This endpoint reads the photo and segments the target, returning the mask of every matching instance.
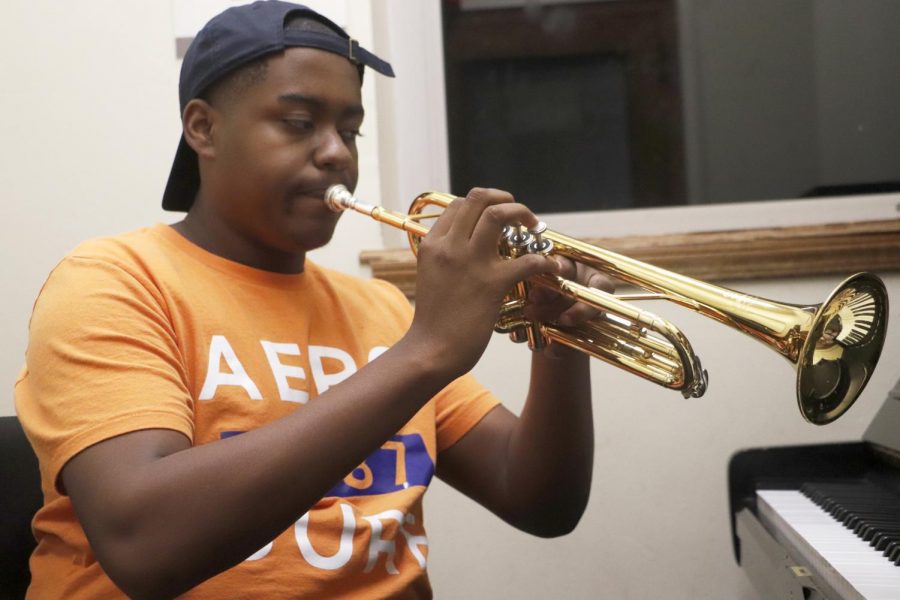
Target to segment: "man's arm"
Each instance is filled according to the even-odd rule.
[[[353,376],[295,412],[264,427],[210,444],[193,447],[182,434],[165,430],[137,431],[99,443],[76,455],[63,469],[62,481],[100,563],[116,584],[132,597],[169,597],[184,591],[244,559],[271,540],[315,504],[324,493],[405,424],[444,384],[444,375],[423,361],[419,347],[401,342]]]
[[[101,442],[82,451],[64,466],[61,477],[98,560],[116,584],[132,597],[169,597],[182,592],[248,557],[306,512],[335,483],[351,471],[400,428],[440,389],[475,365],[489,339],[505,291],[516,281],[557,268],[549,259],[532,255],[511,261],[501,259],[496,251],[503,224],[519,222],[532,227],[537,218],[506,194],[476,189],[465,202],[453,202],[420,246],[420,279],[417,308],[411,327],[402,340],[360,371],[292,414],[256,430],[193,448],[182,434],[159,430],[138,431]]]
[[[493,410],[452,447],[442,453],[438,462],[438,476],[521,530],[544,537],[553,537],[569,533],[577,524],[587,504],[591,485],[594,443],[589,364],[588,355],[560,346],[553,346],[542,352],[533,353],[530,386],[523,412],[517,417],[502,406]],[[569,326],[596,317],[596,311],[582,304],[573,304],[535,289],[536,293],[526,314],[531,319],[539,321],[561,320]],[[595,287],[612,290],[611,281],[594,271],[569,264],[566,269],[569,275]]]
[[[438,462],[438,476],[519,529],[544,538],[568,534],[578,522],[586,506],[590,489],[593,458],[593,426],[586,358],[582,357],[556,364],[546,364],[550,359],[534,356],[531,388],[521,416],[517,417],[501,405],[495,408],[456,444],[442,453]]]

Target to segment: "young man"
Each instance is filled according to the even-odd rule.
[[[357,178],[356,138],[363,119],[360,89],[364,65],[391,76],[391,66],[364,50],[333,23],[306,8],[274,1],[229,9],[201,30],[184,59],[180,89],[184,131],[162,205],[188,213],[182,222],[82,244],[52,272],[35,305],[25,369],[16,385],[17,410],[41,461],[45,504],[33,522],[39,543],[32,560],[31,598],[167,598],[430,597],[421,500],[433,472],[525,532],[543,536],[563,535],[575,526],[587,502],[591,476],[593,437],[587,358],[564,348],[534,355],[528,400],[520,418],[509,412],[467,374],[485,349],[505,291],[534,274],[574,268],[537,255],[506,261],[496,254],[502,226],[510,223],[534,226],[536,217],[504,191],[477,189],[452,204],[422,242],[415,314],[397,290],[380,281],[362,281],[318,267],[305,254],[329,241],[338,217],[323,204],[324,191],[335,182],[354,189]],[[545,293],[528,307],[532,318],[578,321],[592,316],[587,308]],[[602,285],[596,273],[580,273],[580,279]]]

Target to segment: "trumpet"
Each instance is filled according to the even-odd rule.
[[[889,300],[883,281],[872,273],[858,273],[841,282],[820,305],[799,305],[775,302],[707,283],[650,265],[550,230],[543,222],[532,229],[509,226],[504,229],[497,252],[511,260],[529,252],[562,256],[593,268],[644,291],[636,294],[613,294],[547,273],[519,283],[505,297],[495,331],[509,334],[514,342],[527,342],[533,350],[554,342],[573,348],[672,390],[680,391],[685,398],[703,396],[709,379],[686,336],[669,321],[633,305],[636,301],[666,299],[752,336],[787,359],[795,367],[798,409],[808,422],[822,426],[840,417],[856,401],[873,373],[885,341]],[[324,202],[335,211],[353,210],[406,232],[414,255],[429,229],[422,221],[435,218],[434,207],[444,209],[457,197],[442,192],[428,192],[416,197],[406,215],[360,201],[341,185],[330,186]],[[524,317],[524,306],[530,287],[540,285],[598,309],[600,316],[573,328],[556,323],[531,322]]]

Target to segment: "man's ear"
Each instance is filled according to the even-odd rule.
[[[217,111],[204,99],[194,98],[186,105],[182,117],[184,138],[199,157],[210,159],[215,158],[215,148],[213,138],[213,128],[218,115]]]

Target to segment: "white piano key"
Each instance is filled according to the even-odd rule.
[[[759,517],[776,536],[787,542],[824,577],[841,599],[900,600],[900,568],[889,561],[881,552],[877,551],[800,492],[789,490],[759,490],[757,494]]]

